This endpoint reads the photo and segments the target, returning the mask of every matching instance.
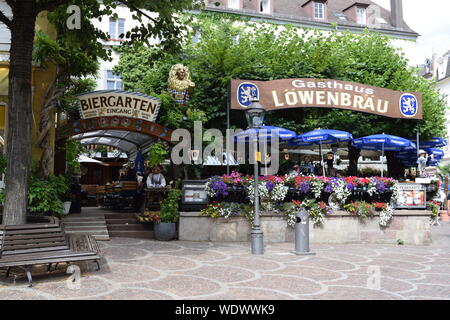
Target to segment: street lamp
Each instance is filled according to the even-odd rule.
[[[265,114],[265,109],[259,104],[259,100],[257,98],[253,98],[251,103],[248,107],[246,111],[246,116],[249,128],[254,129],[255,133],[254,144],[255,157],[254,168],[254,221],[252,226],[251,237],[251,242],[252,254],[258,255],[262,255],[264,252],[263,237],[263,233],[260,227],[259,198],[259,191],[258,187],[259,181],[258,158],[257,154],[258,146],[258,130],[263,126]]]

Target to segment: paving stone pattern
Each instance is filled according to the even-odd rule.
[[[312,249],[317,256],[297,256],[292,254],[293,243],[267,244],[265,256],[252,256],[249,243],[174,242],[163,242],[136,239],[116,238],[100,243],[104,257],[101,271],[95,271],[95,264],[79,263],[82,272],[79,281],[72,282],[64,264],[51,274],[47,274],[45,268],[39,268],[34,278],[35,287],[29,288],[22,272],[14,271],[9,279],[5,279],[3,270],[0,276],[0,299],[121,299],[125,300],[140,299],[203,299],[226,300],[230,299],[295,300],[327,299],[370,300],[391,299],[395,300],[412,299],[450,299],[450,279],[447,273],[450,263],[450,224],[443,223],[438,227],[433,227],[433,244],[429,246],[371,245],[313,245]]]

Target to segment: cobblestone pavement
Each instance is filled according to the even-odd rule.
[[[100,243],[104,257],[101,271],[96,271],[93,264],[80,264],[82,271],[80,280],[74,283],[70,281],[64,265],[49,276],[42,267],[34,278],[35,286],[29,289],[22,273],[18,272],[5,280],[4,273],[0,275],[0,299],[219,299],[347,299],[356,300],[371,299],[450,299],[450,278],[447,273],[450,266],[450,224],[443,224],[439,227],[433,227],[433,244],[429,246],[365,245],[313,245],[312,249],[317,256],[297,256],[292,254],[293,244],[289,243],[267,245],[265,256],[251,256],[248,243],[162,242],[146,240],[119,238]]]

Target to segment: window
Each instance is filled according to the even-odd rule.
[[[239,7],[239,0],[228,0],[228,8],[235,9],[239,9],[240,5]]]
[[[357,7],[357,23],[360,24],[367,24],[367,17],[366,8]]]
[[[114,74],[113,71],[109,70],[107,72],[107,89],[109,90],[113,90],[122,89],[122,78],[120,74]]]
[[[314,2],[314,18],[319,19],[325,19],[325,4],[320,2]]]
[[[260,11],[261,13],[265,13],[269,14],[270,12],[270,0],[260,0]]]
[[[125,30],[125,19],[110,19],[109,22],[109,30],[110,38],[113,39],[119,39],[121,34],[124,34]]]

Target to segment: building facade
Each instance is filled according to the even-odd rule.
[[[133,14],[127,6],[118,4],[114,12],[118,17],[104,17],[101,21],[96,19],[95,24],[100,30],[109,34],[109,41],[103,41],[104,48],[111,50],[111,60],[109,61],[101,60],[96,82],[97,82],[96,90],[109,90],[122,89],[122,80],[120,74],[114,74],[113,69],[118,63],[120,56],[116,49],[121,45],[124,40],[120,39],[120,35],[130,31],[139,25],[139,22],[133,19]],[[143,24],[148,23],[149,19],[143,16]],[[152,13],[146,12],[148,15],[152,16]]]
[[[334,0],[330,1],[324,0],[205,0],[205,11],[230,13],[248,16],[254,20],[263,20],[279,24],[291,24],[296,26],[314,28],[324,30],[348,30],[357,33],[361,32],[366,28],[379,32],[397,39],[416,40],[419,35],[403,21],[403,9],[401,0],[391,0],[391,11],[387,10],[368,0]]]
[[[414,51],[415,43],[419,35],[407,25],[403,19],[402,0],[391,0],[391,11],[385,9],[368,0],[334,0],[330,1],[320,0],[205,0],[205,6],[203,10],[207,12],[228,13],[250,17],[252,21],[265,21],[277,24],[291,24],[298,27],[313,28],[325,31],[338,30],[343,31],[347,30],[356,33],[362,32],[367,28],[391,37],[393,45],[403,49],[406,53]],[[117,36],[132,29],[137,23],[132,17],[130,10],[125,6],[118,5],[115,12],[119,18],[106,17],[100,21],[95,22],[102,30],[109,33],[111,37],[110,41],[104,43],[106,48],[113,49],[111,61],[101,61],[97,82],[97,90],[122,89],[122,81],[120,75],[115,75],[112,70],[119,60],[120,56],[114,49],[122,42]]]
[[[32,78],[33,123],[32,134],[33,139],[32,152],[32,157],[35,161],[40,159],[42,151],[35,142],[39,139],[39,124],[41,111],[47,90],[54,80],[56,76],[56,67],[50,64],[44,68],[38,65],[33,65]],[[11,35],[10,30],[2,23],[0,23],[0,149],[3,149],[6,129],[8,124],[7,113],[8,102],[9,74]],[[51,38],[56,39],[56,32],[54,28],[48,21],[46,12],[42,12],[37,16],[35,28],[40,31],[46,34]],[[10,7],[4,0],[0,0],[0,11],[5,14],[8,18],[12,18],[12,13]],[[53,126],[50,131],[50,144],[54,149],[55,141],[55,129]],[[53,121],[56,115],[51,115]]]
[[[450,49],[440,54],[435,54],[430,58],[426,60],[425,64],[420,66],[420,72],[422,76],[428,79],[436,81],[436,86],[439,90],[442,95],[446,96],[447,103],[446,120],[447,135],[446,138],[449,142],[450,136]],[[450,164],[450,144],[444,148],[445,156],[442,162],[443,165]]]

